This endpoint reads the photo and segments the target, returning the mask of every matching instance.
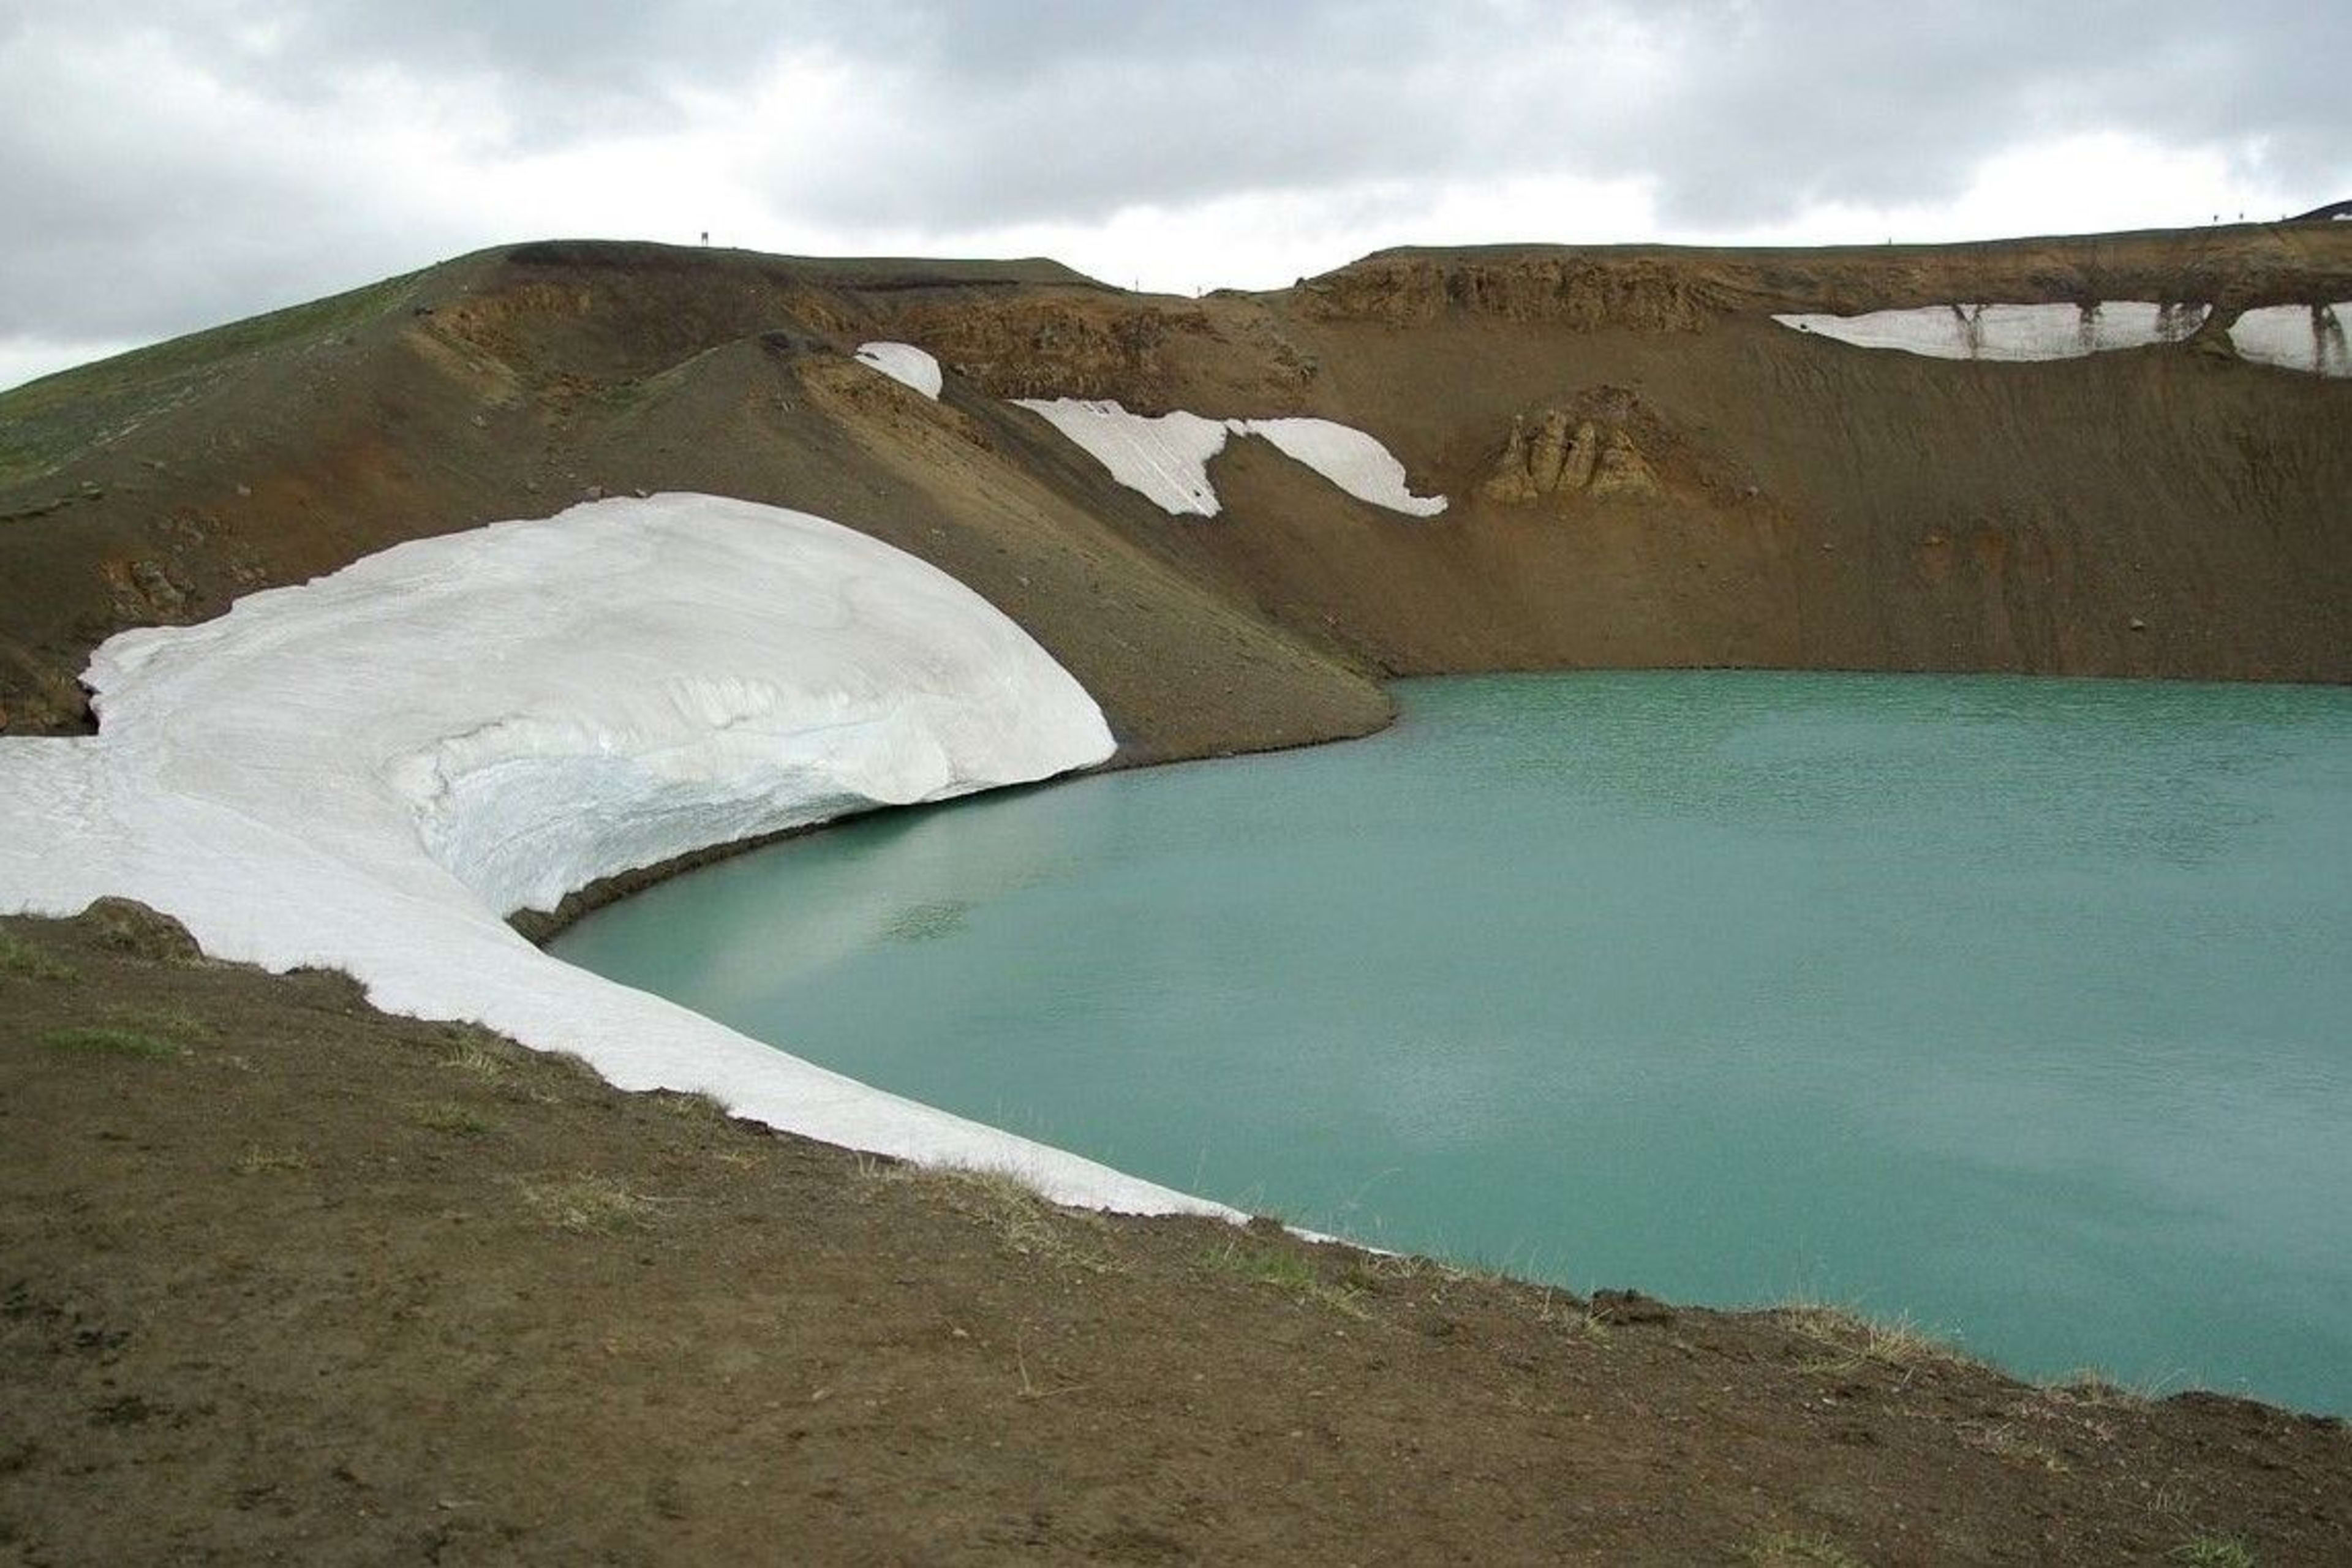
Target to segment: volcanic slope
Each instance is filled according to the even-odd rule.
[[[1129,762],[1279,745],[1364,731],[1388,715],[1377,676],[1503,668],[1736,665],[2337,680],[2352,678],[2351,382],[2239,361],[2226,330],[2242,310],[2352,300],[2352,232],[2316,223],[1955,247],[1766,251],[1526,247],[1383,253],[1284,291],[1191,300],[1123,293],[1047,262],[820,261],[632,244],[555,241],[477,254],[344,295],[68,372],[0,395],[0,729],[58,732],[88,723],[76,679],[92,646],[123,626],[205,618],[249,589],[305,579],[400,540],[554,510],[586,495],[694,489],[802,508],[887,540],[963,579],[1024,625],[1104,703]],[[1013,399],[1062,396],[1228,418],[1318,416],[1364,429],[1403,461],[1412,490],[1452,498],[1443,515],[1408,518],[1355,500],[1258,438],[1234,438],[1210,468],[1224,509],[1215,519],[1170,517]],[[2128,300],[2212,307],[2189,341],[2048,363],[1954,362],[1852,346],[1774,323],[1773,313]],[[946,367],[938,402],[856,362],[873,339],[917,344]]]
[[[2031,1390],[1890,1330],[1811,1310],[1730,1316],[1598,1292],[1590,1301],[1230,1226],[1067,1215],[985,1177],[923,1176],[725,1121],[699,1101],[619,1094],[472,1029],[381,1017],[344,982],[205,962],[170,921],[106,906],[75,922],[0,921],[0,1544],[25,1560],[705,1561],[781,1542],[814,1560],[1489,1560],[1960,1563],[2345,1562],[2352,1504],[2345,1426],[2196,1394],[2153,1401],[2097,1383]],[[1050,264],[818,261],[572,242],[491,251],[0,394],[0,731],[87,728],[79,677],[94,645],[125,626],[207,618],[242,592],[310,578],[393,543],[636,489],[714,491],[816,511],[916,552],[1006,608],[1099,698],[1130,762],[1307,742],[1382,723],[1382,673],[1552,665],[1772,664],[2346,679],[2352,383],[2240,362],[2227,331],[2238,311],[2352,300],[2352,231],[2336,225],[1817,253],[1512,249],[1387,253],[1279,293],[1182,300],[1124,295]],[[1368,432],[1445,511],[1419,519],[1360,502],[1256,437],[1235,437],[1210,465],[1217,517],[1171,518],[1013,399],[1066,396],[1234,419],[1319,416]],[[1789,330],[1773,314],[2122,300],[2208,307],[2189,341],[2042,364],[1932,361]],[[946,366],[939,402],[855,362],[866,341],[918,344]]]

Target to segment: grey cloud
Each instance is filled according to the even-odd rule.
[[[190,124],[177,110],[152,107],[133,82],[116,97],[95,91],[89,69],[43,69],[42,63],[0,51],[0,141],[13,151],[0,164],[0,210],[8,214],[5,243],[0,243],[0,337],[61,340],[145,338],[194,329],[355,284],[430,258],[444,237],[413,193],[389,192],[361,201],[329,132],[300,147],[253,144],[253,132],[225,124]]]
[[[2310,205],[2352,193],[2352,100],[2340,78],[2352,48],[2352,9],[2291,0],[2238,0],[2221,13],[2178,0],[2031,5],[1911,0],[1898,9],[1835,0],[1407,4],[1401,0],[1202,0],[1181,5],[1073,0],[870,0],[862,5],[695,0],[79,0],[71,9],[0,5],[0,331],[93,336],[175,330],[299,298],[470,244],[438,194],[380,171],[368,189],[338,187],[333,164],[345,84],[370,72],[463,87],[495,110],[478,154],[547,151],[620,130],[656,134],[751,89],[787,58],[836,61],[861,88],[841,118],[767,158],[759,193],[782,222],[947,235],[1027,221],[1081,225],[1133,204],[1180,207],[1226,194],[1307,193],[1403,201],[1446,182],[1545,174],[1647,180],[1669,228],[1727,231],[1787,218],[1817,203],[1929,204],[1958,192],[1985,157],[2063,133],[2121,130],[2174,148],[2209,148]],[[67,100],[40,88],[60,47],[151,37],[236,94],[278,106],[318,143],[301,159],[148,112],[136,80]]]
[[[913,94],[878,108],[875,124],[845,127],[814,161],[788,149],[779,197],[835,222],[880,221],[949,226],[1041,220],[1093,220],[1131,203],[1181,204],[1231,192],[1294,189],[1363,177],[1417,177],[1444,172],[1459,162],[1455,138],[1433,138],[1399,82],[1363,68],[1326,70],[1305,102],[1280,62],[1154,61],[1054,70],[1013,91]]]
[[[1991,7],[1928,0],[1851,26],[1843,6],[1776,7],[1772,23],[1732,47],[1701,42],[1685,51],[1674,107],[1656,122],[1662,216],[1671,223],[1722,226],[1788,216],[1809,201],[1927,202],[1955,194],[1982,158],[2056,135],[2122,131],[2172,148],[2213,147],[2234,153],[2265,136],[2310,163],[2305,179],[2347,175],[2352,102],[2315,63],[2352,47],[2352,17],[2316,18],[2303,6],[2259,3],[2233,6],[2226,17],[2180,4]],[[2336,146],[2331,170],[2321,149]]]
[[[2352,13],[2324,16],[2276,0],[2234,5],[2225,18],[2188,4],[1997,6],[1934,0],[1891,8],[1830,3],[1630,7],[1596,4],[1362,9],[1338,5],[1049,6],[996,31],[920,6],[901,9],[939,23],[904,93],[874,125],[847,126],[814,173],[787,152],[774,168],[776,199],[844,223],[873,217],[950,228],[1013,218],[1090,219],[1133,202],[1179,203],[1227,190],[1286,191],[1351,182],[1550,174],[1650,179],[1670,225],[1723,229],[1787,218],[1819,202],[1930,203],[1957,194],[1983,158],[2053,135],[2120,129],[2173,147],[2210,146],[2289,184],[2311,180],[2315,200],[2347,173],[2352,102],[2336,78],[2352,45]],[[1612,44],[1631,40],[1664,59],[1662,82],[1628,100]]]

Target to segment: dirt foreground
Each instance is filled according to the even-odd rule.
[[[2095,1383],[2028,1386],[1897,1331],[1814,1310],[1727,1315],[1602,1291],[1590,1300],[1434,1264],[1296,1241],[1273,1226],[1121,1219],[1051,1208],[1001,1176],[919,1171],[756,1129],[701,1098],[615,1092],[573,1061],[531,1054],[479,1030],[381,1016],[338,974],[277,976],[203,959],[176,927],[127,905],[66,922],[0,919],[0,1560],[17,1563],[1312,1562],[2340,1563],[2352,1561],[2352,1439],[2344,1424],[2196,1393],[2153,1400]]]

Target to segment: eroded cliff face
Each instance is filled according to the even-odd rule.
[[[315,575],[401,540],[551,510],[591,495],[695,489],[814,510],[916,552],[1013,613],[1101,700],[1132,760],[1303,742],[1381,722],[1379,674],[1504,668],[1727,664],[2340,680],[2352,679],[2352,384],[2241,361],[2227,331],[2243,310],[2352,300],[2352,226],[2321,224],[1955,247],[1760,252],[1539,248],[1387,252],[1282,292],[1186,300],[1125,294],[1046,263],[824,262],[645,246],[544,245],[488,253],[0,396],[0,727],[32,731],[87,723],[76,679],[92,645],[122,626],[215,616],[238,593]],[[1254,441],[1217,458],[1218,519],[1174,521],[1125,488],[1013,397],[1116,398],[1136,413],[1327,417],[1367,431],[1404,463],[1412,490],[1454,498],[1442,517],[1409,519],[1360,504]],[[2204,323],[2185,339],[2047,364],[1933,361],[1776,326],[1774,312],[2150,300]],[[947,370],[935,403],[855,363],[859,342],[914,342]]]
[[[1799,311],[1847,313],[1971,301],[2097,303],[2124,299],[2210,305],[2227,322],[2245,308],[2332,300],[2344,280],[2346,242],[2325,223],[2261,225],[1931,246],[1895,245],[1789,249],[1516,247],[1385,250],[1298,286],[1304,310],[1324,319],[1421,326],[1462,312],[1559,324],[1577,330],[1691,331],[1724,315]]]
[[[1437,258],[1409,254],[1376,257],[1299,285],[1299,309],[1309,317],[1334,321],[1372,321],[1394,327],[1425,326],[1454,311],[1590,331],[1614,326],[1646,331],[1696,331],[1737,302],[1723,284],[1701,272],[1648,257],[1554,255]]]

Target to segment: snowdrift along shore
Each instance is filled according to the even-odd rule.
[[[671,1004],[561,964],[510,931],[502,917],[624,868],[873,806],[933,801],[1101,762],[1114,742],[1095,700],[1017,626],[955,580],[888,545],[804,513],[701,495],[597,501],[556,516],[404,543],[306,584],[251,595],[213,622],[122,633],[100,647],[88,675],[102,729],[92,738],[0,740],[0,909],[66,915],[107,894],[135,898],[182,920],[212,955],[281,969],[316,964],[348,970],[382,1008],[421,1016],[477,1021],[531,1046],[576,1051],[622,1088],[708,1089],[745,1116],[853,1148],[1018,1171],[1056,1199],[1144,1212],[1210,1205],[824,1071]]]

